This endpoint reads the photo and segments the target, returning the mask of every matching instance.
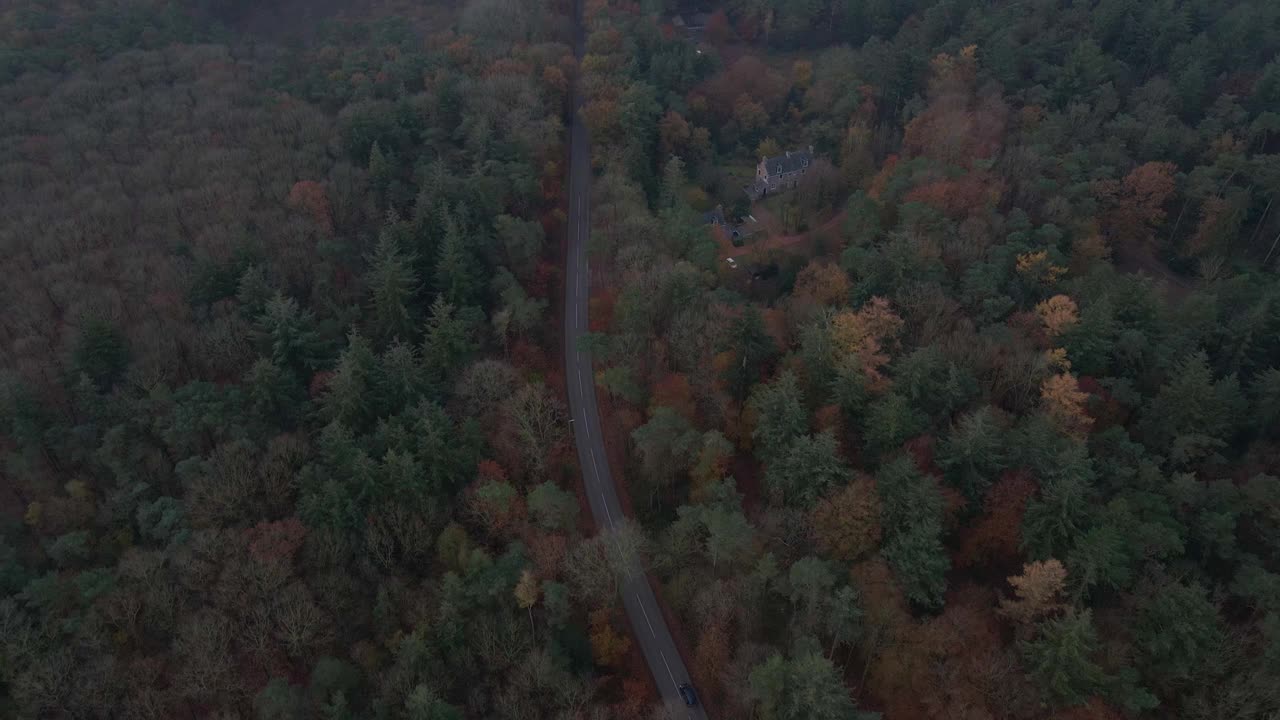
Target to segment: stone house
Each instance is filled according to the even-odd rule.
[[[757,171],[753,184],[746,189],[754,201],[772,193],[796,187],[811,165],[813,158],[813,149],[810,145],[807,150],[787,151],[784,155],[762,158],[757,166]]]

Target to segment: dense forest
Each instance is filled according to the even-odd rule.
[[[556,266],[567,79],[573,72],[568,9],[528,2],[402,3],[402,17],[373,2],[298,27],[249,3],[180,3],[152,0],[21,1],[0,9],[0,173],[3,190],[0,368],[0,716],[8,718],[574,718],[609,702],[591,643],[622,642],[619,621],[583,605],[564,558],[583,535],[573,476],[566,471],[562,396],[548,352]]]
[[[718,8],[594,3],[583,78],[597,164],[593,240],[600,256],[591,343],[636,513],[648,537],[652,572],[682,623],[698,687],[722,716],[780,720],[851,718],[878,711],[888,718],[1275,718],[1280,711],[1280,225],[1280,4],[1260,1],[912,2],[739,0]],[[759,159],[813,146],[813,166],[794,191],[750,205],[742,193]],[[732,223],[747,215],[776,229],[737,249],[704,224],[704,213],[719,204]]]
[[[641,553],[711,715],[768,720],[1272,719],[1280,715],[1280,161],[1280,4],[1266,0],[729,0],[723,4],[585,0],[586,56],[573,59],[573,4],[563,0],[8,0],[0,10],[0,468],[0,718],[661,719],[684,716],[659,706],[616,592],[627,552]],[[571,89],[578,83],[593,149],[591,349],[612,462],[636,521],[597,533],[587,513],[567,419],[558,323]],[[814,161],[796,189],[752,203],[743,191],[760,158],[811,147]],[[719,207],[731,226],[761,226],[738,248],[705,214]]]

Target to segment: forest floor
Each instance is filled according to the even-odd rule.
[[[1180,302],[1193,292],[1198,284],[1196,280],[1178,275],[1164,262],[1160,260],[1150,248],[1127,248],[1118,246],[1114,249],[1113,256],[1115,266],[1122,271],[1133,274],[1144,273],[1164,282],[1166,297],[1170,300]]]
[[[760,462],[748,452],[739,452],[734,455],[731,465],[731,472],[736,484],[738,492],[743,495],[743,509],[749,516],[756,517],[764,506],[763,491],[760,476]]]

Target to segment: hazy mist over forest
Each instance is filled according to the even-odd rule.
[[[0,7],[0,718],[252,720],[660,720],[710,717],[749,720],[1277,720],[1280,699],[1280,2],[1256,0],[5,0]]]

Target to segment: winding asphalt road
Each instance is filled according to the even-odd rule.
[[[586,249],[590,225],[589,205],[592,174],[587,131],[579,116],[582,100],[575,83],[571,132],[568,229],[564,308],[565,368],[573,430],[586,492],[595,522],[602,532],[610,531],[624,516],[611,475],[604,446],[590,354],[578,349],[578,338],[588,330],[589,269]],[[653,591],[640,567],[636,567],[620,588],[625,608],[634,636],[642,651],[664,703],[673,710],[685,712],[691,720],[705,720],[706,715],[701,706],[686,708],[678,692],[678,684],[689,682],[689,675],[660,610]],[[575,54],[581,60],[584,47],[582,0],[575,0]]]

